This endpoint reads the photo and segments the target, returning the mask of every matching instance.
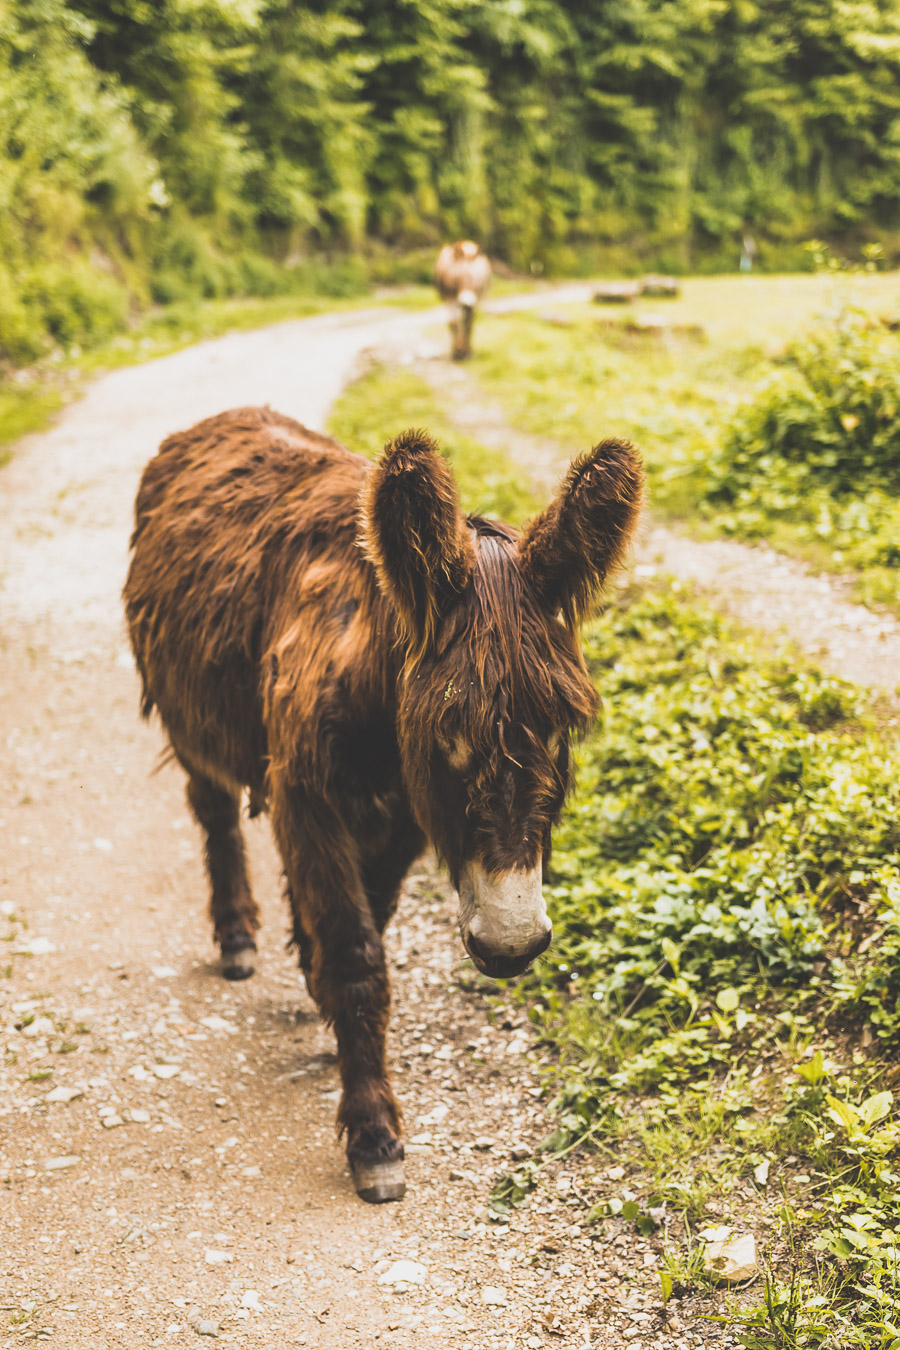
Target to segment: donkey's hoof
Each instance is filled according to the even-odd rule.
[[[406,1189],[403,1160],[399,1159],[385,1162],[369,1163],[351,1159],[350,1164],[356,1191],[364,1201],[374,1204],[398,1200],[404,1196]]]
[[[237,981],[246,979],[253,975],[255,967],[254,963],[256,951],[255,947],[244,947],[232,951],[222,952],[221,961],[222,976],[231,981]]]

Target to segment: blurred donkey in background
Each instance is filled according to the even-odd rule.
[[[441,298],[451,306],[450,326],[452,338],[452,355],[454,360],[465,360],[471,355],[471,336],[475,307],[489,288],[491,276],[491,264],[476,242],[467,240],[445,245],[439,254],[435,272],[435,282]]]

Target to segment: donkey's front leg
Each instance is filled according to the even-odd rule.
[[[405,1192],[400,1112],[392,1091],[387,1070],[386,1037],[390,1007],[390,987],[382,943],[363,889],[354,843],[336,816],[325,829],[319,809],[313,826],[307,812],[286,811],[276,795],[273,799],[273,819],[286,870],[296,932],[308,937],[309,987],[319,1009],[336,1034],[343,1091],[338,1113],[339,1132],[346,1135],[348,1156],[356,1188],[362,1198],[373,1203],[399,1199]]]
[[[381,940],[368,921],[332,945],[317,932],[313,949],[313,982],[319,1007],[336,1032],[343,1091],[338,1113],[338,1129],[347,1136],[347,1154],[357,1191],[364,1200],[375,1203],[401,1198],[405,1191],[400,1112],[391,1088],[386,1062],[386,1038],[390,1007],[390,987]]]

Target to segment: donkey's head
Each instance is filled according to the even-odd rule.
[[[369,480],[364,507],[364,541],[383,590],[396,610],[406,655],[398,692],[398,733],[405,781],[418,822],[447,864],[460,898],[460,930],[468,952],[482,972],[501,978],[521,973],[550,943],[551,927],[542,898],[542,869],[549,856],[551,830],[559,815],[570,779],[569,738],[592,722],[598,703],[577,641],[577,623],[630,541],[640,508],[642,477],[639,459],[628,443],[607,440],[572,465],[556,500],[522,531],[462,515],[451,470],[428,435],[412,430],[392,440]]]

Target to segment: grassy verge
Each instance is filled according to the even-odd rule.
[[[510,462],[504,462],[457,429],[440,409],[427,383],[412,372],[375,365],[371,371],[349,386],[338,401],[329,422],[330,432],[353,449],[374,457],[390,437],[409,427],[425,427],[435,436],[453,465],[464,509],[471,513],[501,518],[519,524],[540,505],[520,471]]]
[[[750,643],[676,589],[626,592],[587,635],[587,657],[607,706],[602,726],[583,748],[578,788],[558,833],[547,897],[562,935],[525,990],[538,1034],[555,1049],[551,1080],[560,1121],[555,1144],[587,1135],[617,1138],[626,1173],[618,1184],[600,1186],[589,1218],[601,1224],[623,1213],[643,1231],[667,1226],[664,1294],[704,1281],[700,1232],[723,1225],[754,1233],[769,1275],[772,1307],[748,1305],[731,1319],[748,1330],[747,1345],[894,1346],[900,1312],[900,1135],[892,1090],[900,1080],[894,1059],[900,1031],[900,799],[897,746],[883,740],[858,692],[816,672],[757,658]],[[524,1194],[528,1174],[507,1184]]]
[[[822,332],[849,303],[865,315],[890,317],[900,310],[900,278],[883,277],[708,278],[685,281],[683,297],[675,302],[641,302],[624,314],[594,306],[571,307],[558,313],[485,317],[480,326],[477,372],[485,387],[505,404],[513,423],[577,449],[615,431],[639,441],[647,458],[655,511],[687,520],[702,534],[724,534],[747,539],[766,538],[818,568],[855,574],[858,597],[900,609],[900,579],[895,542],[897,523],[895,502],[876,481],[858,480],[855,499],[836,498],[832,483],[794,468],[786,473],[772,456],[750,484],[735,472],[726,442],[738,409],[784,369],[787,346],[807,331]]]
[[[659,583],[626,589],[586,634],[587,658],[606,704],[601,724],[580,751],[579,785],[557,834],[547,894],[558,936],[552,951],[510,995],[524,1000],[548,1061],[547,1090],[555,1120],[542,1154],[497,1180],[492,1206],[500,1218],[545,1183],[547,1159],[581,1157],[585,1231],[597,1235],[656,1234],[660,1298],[673,1307],[686,1298],[725,1321],[749,1348],[900,1347],[900,1121],[893,1096],[900,1083],[900,795],[896,733],[851,686],[761,655],[751,640],[700,607],[682,590]],[[522,515],[533,505],[513,466],[448,431],[422,382],[407,373],[375,370],[344,395],[331,428],[354,446],[375,450],[400,424],[423,423],[446,438],[469,505]],[[702,1294],[717,1286],[708,1262],[709,1231],[722,1227],[755,1236],[761,1274],[738,1294]],[[613,1152],[615,1167],[596,1166]]]

